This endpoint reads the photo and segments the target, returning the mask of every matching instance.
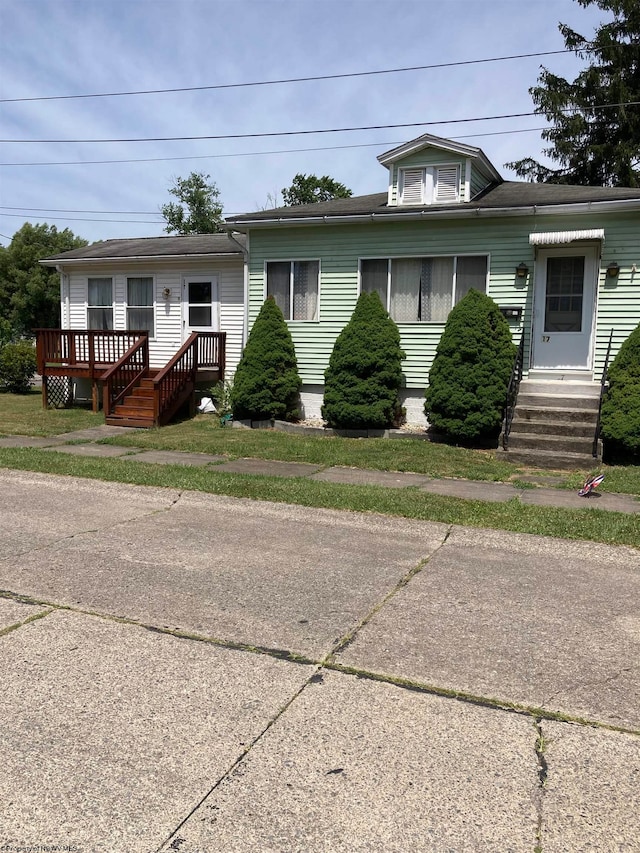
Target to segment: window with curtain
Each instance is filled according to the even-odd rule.
[[[128,277],[127,282],[127,329],[139,331],[147,330],[150,336],[154,336],[153,281],[153,277]]]
[[[393,320],[398,323],[433,322],[445,322],[452,307],[473,288],[481,292],[486,292],[486,280],[489,260],[484,256],[458,256],[379,259],[361,260],[361,292],[377,292]]]
[[[388,273],[389,261],[386,259],[369,259],[361,261],[361,292],[377,292],[385,309],[388,307],[388,300],[387,296],[388,284]]]
[[[273,297],[283,313],[285,320],[302,321],[316,321],[318,317],[319,289],[319,261],[288,261],[268,262],[266,266],[266,289],[267,297]]]
[[[88,278],[87,311],[87,328],[98,330],[112,330],[114,326],[113,301],[113,281],[111,277]]]

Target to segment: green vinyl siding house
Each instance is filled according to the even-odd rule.
[[[612,355],[640,320],[640,189],[548,185],[504,181],[480,149],[426,134],[377,158],[389,173],[387,190],[376,194],[241,215],[227,219],[229,229],[247,235],[246,312],[249,329],[266,297],[272,295],[282,309],[294,340],[303,387],[301,396],[305,417],[320,417],[325,372],[336,337],[349,319],[360,291],[377,291],[399,328],[405,353],[403,399],[409,422],[424,422],[423,397],[435,351],[449,312],[471,287],[488,293],[504,311],[516,342],[524,335],[525,375],[537,372],[554,378],[573,377],[598,382],[612,331]]]

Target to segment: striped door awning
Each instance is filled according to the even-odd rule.
[[[529,244],[535,246],[545,246],[562,245],[577,241],[600,240],[604,240],[604,228],[597,229],[589,229],[566,231],[544,232],[534,232],[529,234]]]

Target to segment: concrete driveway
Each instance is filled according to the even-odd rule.
[[[428,523],[0,470],[0,851],[43,847],[111,853],[254,851],[527,851],[634,851],[640,834],[640,551]]]

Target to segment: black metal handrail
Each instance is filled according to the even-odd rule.
[[[508,440],[514,415],[519,388],[520,383],[522,379],[524,355],[524,332],[521,336],[507,390],[504,412],[502,436],[502,446],[505,451],[508,450]]]
[[[607,348],[601,380],[597,418],[593,444],[592,447],[592,457],[598,458],[598,445],[600,437],[601,423],[601,412],[603,399],[608,379],[608,370],[614,330],[612,329],[610,333],[609,343]]]

